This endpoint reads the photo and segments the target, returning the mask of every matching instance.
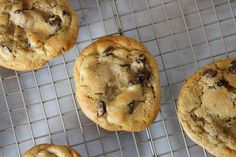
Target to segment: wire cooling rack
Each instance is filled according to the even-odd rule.
[[[50,143],[68,145],[79,151],[85,157],[149,157],[153,156],[164,157],[212,157],[205,150],[198,146],[187,137],[180,126],[176,113],[176,102],[179,91],[186,77],[200,67],[217,59],[236,56],[236,24],[235,20],[236,10],[236,2],[228,0],[69,0],[78,14],[80,25],[80,34],[77,43],[70,52],[49,62],[46,66],[38,70],[25,72],[17,72],[1,68],[0,73],[0,157],[18,157],[35,144]],[[82,49],[96,39],[109,34],[123,34],[134,38],[142,42],[152,53],[160,66],[162,97],[161,111],[152,126],[140,133],[114,132],[107,132],[88,120],[78,106],[75,97],[75,87],[73,77],[73,67],[75,59]]]

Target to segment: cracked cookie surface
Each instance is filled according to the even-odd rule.
[[[45,144],[40,144],[35,146],[26,152],[23,156],[24,157],[81,157],[80,154],[73,149],[69,147],[61,145]]]
[[[76,41],[78,33],[78,21],[76,13],[72,9],[66,0],[0,0],[0,66],[1,66],[15,70],[30,70],[37,69],[44,65],[47,61],[57,56],[62,54],[67,51],[73,46]]]
[[[160,84],[158,68],[154,59],[152,56],[144,46],[135,40],[121,36],[110,36],[99,39],[84,49],[77,59],[74,68],[74,74],[76,85],[76,96],[80,106],[86,116],[106,130],[115,131],[123,130],[130,131],[139,131],[149,126],[155,119],[160,108]]]
[[[179,96],[178,105],[178,112],[179,118],[183,127],[185,131],[190,137],[194,141],[203,147],[207,150],[214,155],[218,157],[236,157],[236,58],[227,58],[208,65],[204,67],[199,70],[188,79],[183,86]]]

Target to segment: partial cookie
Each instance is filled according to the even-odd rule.
[[[0,3],[0,66],[1,66],[15,70],[28,70],[37,69],[44,65],[47,61],[66,52],[73,46],[76,41],[78,33],[78,21],[76,13],[72,9],[66,0],[1,0]]]
[[[76,85],[76,96],[81,108],[88,118],[89,118],[103,128],[112,131],[124,130],[129,131],[139,131],[149,126],[155,119],[160,108],[160,84],[158,68],[154,58],[142,44],[132,39],[121,36],[109,36],[100,39],[90,45],[84,49],[77,59],[74,68],[74,74]]]
[[[200,69],[187,80],[182,89],[179,96],[178,105],[178,112],[179,118],[184,129],[191,139],[214,155],[218,157],[236,157],[236,58],[227,58],[208,65]]]
[[[73,149],[69,147],[60,145],[46,144],[40,144],[35,146],[26,152],[23,156],[24,157],[81,157],[80,154]]]

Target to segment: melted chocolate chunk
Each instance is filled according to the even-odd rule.
[[[231,62],[231,65],[228,69],[228,71],[232,74],[236,74],[236,60],[235,60]]]
[[[217,74],[217,70],[209,69],[204,72],[204,76],[211,78],[214,78]]]
[[[231,64],[236,65],[236,60],[235,60],[231,62]]]
[[[128,106],[128,113],[131,114],[132,114],[135,108],[135,102],[134,101],[130,102],[127,106]]]
[[[228,85],[228,81],[227,81],[223,79],[219,81],[215,84],[219,87],[221,87],[226,85],[227,83]]]
[[[103,58],[104,57],[111,55],[113,50],[115,49],[111,46],[110,46],[104,50],[102,54]]]
[[[131,85],[129,86],[141,83],[142,84],[150,78],[151,74],[150,72],[146,70],[141,70],[143,71],[140,71],[134,75],[136,76],[132,77],[134,78],[130,80],[128,84],[129,85]]]
[[[129,67],[131,65],[129,64],[120,64],[121,67]]]
[[[56,27],[61,27],[61,23],[62,21],[58,15],[55,16],[49,19],[49,24]]]
[[[138,73],[138,75],[141,80],[141,82],[143,82],[149,79],[151,75],[149,71],[145,70],[141,71],[143,72]]]
[[[62,16],[69,16],[70,15],[68,11],[64,10],[63,10],[62,14],[64,15]]]
[[[99,101],[97,105],[97,115],[98,117],[102,117],[106,112],[106,107],[105,102],[101,101]]]
[[[219,87],[224,87],[230,92],[236,93],[236,88],[229,84],[229,82],[223,79],[221,80],[215,84]]]

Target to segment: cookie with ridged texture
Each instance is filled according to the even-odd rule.
[[[77,16],[67,1],[68,0],[1,0],[0,3],[0,66],[15,70],[30,70],[37,69],[41,67],[48,61],[64,53],[74,46],[78,35],[78,21]]]
[[[188,78],[181,90],[178,101],[178,115],[183,128],[189,137],[198,144],[203,147],[212,154],[218,157],[236,157],[236,58],[227,58],[208,65],[198,70],[198,71]]]
[[[149,126],[155,119],[160,108],[160,84],[158,68],[154,58],[146,48],[140,43],[133,39],[122,36],[108,36],[100,39],[85,48],[81,53],[77,59],[74,68],[74,76],[76,84],[76,97],[82,110],[86,116],[103,128],[110,131],[118,131],[122,130],[129,131],[139,131]]]
[[[33,147],[24,154],[23,157],[81,157],[79,153],[73,149],[67,146],[60,145],[46,144],[41,144]]]

